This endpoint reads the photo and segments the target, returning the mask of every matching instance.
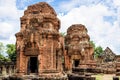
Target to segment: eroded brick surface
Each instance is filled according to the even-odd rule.
[[[59,72],[63,71],[62,70],[61,56],[63,55],[63,47],[62,42],[60,42],[62,38],[61,37],[58,30],[60,29],[60,22],[58,18],[57,17],[56,13],[52,7],[46,3],[45,2],[41,2],[30,6],[28,6],[27,10],[25,10],[24,14],[21,18],[21,27],[20,32],[16,33],[16,38],[17,58],[17,72],[20,74],[25,74],[36,73],[40,74],[48,72],[47,73],[55,72],[53,73]],[[35,67],[31,66],[33,65],[37,66]],[[31,69],[34,68],[36,69]],[[35,63],[37,64],[34,64]]]

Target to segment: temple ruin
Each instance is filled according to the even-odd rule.
[[[77,68],[75,67],[80,68],[85,68],[94,67],[92,68],[96,67],[94,65],[94,55],[93,57],[94,50],[91,44],[90,43],[90,38],[88,34],[87,35],[87,30],[85,26],[81,24],[77,24],[70,26],[67,31],[67,34],[65,38],[66,52],[65,61],[65,65],[68,70],[72,70],[72,68]]]
[[[16,73],[15,72],[16,67],[14,62],[10,62],[2,61],[0,59],[0,76],[8,75],[11,74],[11,75]]]
[[[95,61],[94,58],[94,49],[92,45],[90,43],[90,38],[88,34],[86,33],[88,32],[86,27],[84,25],[80,24],[74,24],[70,26],[67,30],[67,34],[65,37],[61,36],[59,32],[60,26],[60,21],[57,17],[57,15],[53,8],[45,2],[39,2],[39,3],[29,6],[28,6],[27,10],[24,11],[24,15],[20,18],[21,24],[21,28],[19,32],[15,34],[16,38],[16,44],[17,58],[16,71],[17,75],[39,75],[39,77],[49,77],[47,78],[54,77],[62,77],[68,74],[67,72],[73,73],[75,71],[87,70],[89,69],[88,73],[89,72],[93,71],[93,73],[97,71],[94,70],[97,70],[99,66],[98,65]],[[118,65],[117,71],[118,69],[120,72],[120,63],[117,63]],[[85,80],[95,80],[95,78],[91,79],[93,78],[89,77],[90,78]],[[67,80],[67,78],[65,79],[57,79],[60,80]],[[116,59],[120,61],[120,57],[119,57]]]
[[[63,69],[62,68],[62,64],[63,46],[60,39],[62,39],[59,37],[61,37],[59,33],[60,26],[60,22],[58,18],[57,17],[56,13],[53,8],[46,3],[45,2],[41,2],[39,3],[34,5],[28,6],[27,10],[25,10],[24,15],[20,18],[21,22],[21,28],[20,32],[16,33],[16,37],[17,41],[16,40],[17,56],[17,72],[22,75],[28,74],[35,73],[39,75],[41,75],[45,73],[61,73]]]
[[[73,25],[68,28],[67,34],[64,42],[64,38],[60,35],[59,31],[60,27],[60,21],[57,17],[57,15],[53,8],[46,3],[45,2],[41,2],[30,6],[28,6],[27,10],[24,11],[24,15],[20,18],[21,22],[21,27],[20,32],[16,33],[16,37],[17,63],[16,67],[17,72],[19,75],[23,75],[36,74],[42,76],[58,76],[62,75],[63,69],[70,70],[74,67],[86,68],[92,64],[91,62],[93,62],[93,49],[89,42],[89,38],[90,39],[87,33],[87,30],[84,25],[80,24]],[[63,66],[62,62],[65,61],[65,63]]]

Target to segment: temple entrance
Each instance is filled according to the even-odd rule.
[[[38,71],[38,61],[37,57],[30,57],[29,67],[30,73],[37,73]]]
[[[78,67],[80,62],[80,61],[81,60],[78,59],[74,60],[74,65],[73,63],[74,67]]]

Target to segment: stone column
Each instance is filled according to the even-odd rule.
[[[50,39],[51,45],[51,53],[50,51],[51,62],[52,68],[51,66],[52,69],[56,68],[56,59],[55,61],[56,57],[56,53],[54,51],[54,44],[53,40]]]
[[[12,68],[11,64],[9,67],[9,75],[13,74],[12,71],[14,68]]]
[[[69,59],[67,55],[67,51],[65,49],[64,53],[64,57],[65,61],[64,60],[65,64],[65,69],[67,69],[68,70],[70,65],[69,64]]]
[[[0,76],[2,73],[2,66],[0,66]]]
[[[59,71],[62,71],[62,54],[61,56],[62,52],[60,49],[57,54],[59,55],[56,56],[58,60],[57,61],[58,65],[57,63],[57,67]]]
[[[69,68],[71,72],[72,69],[72,59],[73,58],[69,57],[69,61],[70,67]]]
[[[41,62],[42,64],[41,55],[40,53],[38,56],[38,74],[42,73],[41,72],[42,67]]]
[[[20,66],[19,73],[21,74],[25,74],[26,69],[25,71],[26,68],[25,65],[26,62],[24,54],[23,56],[24,52],[21,51],[20,54],[20,59],[21,57],[20,62],[20,64],[19,62]]]
[[[6,66],[2,66],[3,70],[2,68],[2,75],[6,75],[7,74],[6,70]]]

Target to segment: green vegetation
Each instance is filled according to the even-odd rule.
[[[15,45],[13,44],[7,44],[6,46],[2,45],[4,44],[0,42],[0,60],[5,61],[16,61],[16,54]],[[94,42],[92,41],[90,41],[91,44],[94,48],[94,57],[97,58],[99,56],[103,53],[103,48],[100,46],[96,46]],[[61,33],[61,34],[64,38],[65,34],[65,33]],[[8,56],[4,56],[4,53],[7,53]]]
[[[2,42],[0,42],[0,60],[5,61],[6,59],[4,55],[3,54],[5,50],[5,48]]]
[[[66,32],[60,32],[60,34],[63,38],[64,36],[65,38]]]
[[[16,52],[15,45],[13,44],[8,44],[7,43],[6,48],[7,46],[6,51],[8,55],[8,58],[12,61],[16,61]]]
[[[96,80],[113,80],[113,77],[116,75],[112,74],[96,74],[98,75],[93,75],[91,76],[96,78]],[[120,78],[120,77],[119,76],[119,78]]]
[[[102,80],[103,75],[97,74],[99,75],[93,76],[96,77],[96,80]]]
[[[96,47],[94,42],[92,41],[90,41],[90,43],[93,47],[95,50],[95,46]]]
[[[101,46],[99,46],[95,48],[94,53],[95,58],[96,58],[102,54],[103,52],[103,50]]]
[[[90,41],[90,44],[93,46],[94,50],[94,57],[97,58],[99,57],[97,56],[100,56],[103,52],[103,48],[100,46],[96,46],[94,42],[92,41]]]
[[[0,60],[3,61],[15,61],[16,59],[16,54],[15,45],[13,44],[7,44],[5,47],[1,41],[0,43]],[[6,53],[8,56],[5,56]]]

